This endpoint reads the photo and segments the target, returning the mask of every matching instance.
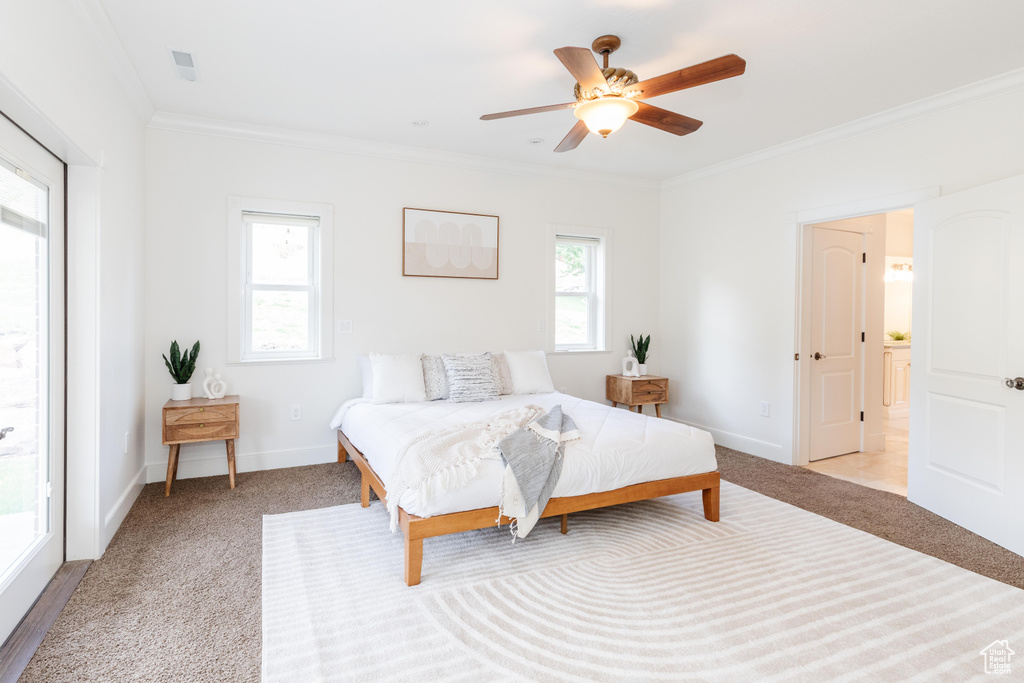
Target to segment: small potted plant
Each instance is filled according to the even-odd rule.
[[[634,339],[633,335],[631,335],[631,344],[633,353],[637,361],[640,376],[647,376],[647,369],[646,364],[648,357],[648,351],[650,343],[650,334],[645,338],[641,333],[638,339]]]
[[[170,359],[166,354],[162,354],[166,365],[175,383],[172,387],[171,400],[180,401],[190,400],[192,396],[192,391],[190,379],[195,369],[197,357],[200,349],[200,341],[196,342],[190,351],[186,350],[181,356],[177,341],[173,341],[170,348]]]

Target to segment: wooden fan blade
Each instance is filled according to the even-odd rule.
[[[565,152],[575,149],[586,136],[589,132],[584,122],[580,119],[576,124],[554,150],[556,152]]]
[[[680,136],[694,132],[702,126],[704,122],[682,115],[642,102],[637,102],[639,109],[630,119],[649,126]]]
[[[722,57],[646,80],[640,82],[630,87],[631,91],[642,90],[639,99],[645,99],[737,76],[744,73],[746,61],[734,54],[730,54]]]
[[[577,102],[560,104],[529,108],[484,115],[479,118],[482,120],[492,120],[504,118],[565,109],[575,106]]]
[[[591,50],[579,47],[562,47],[553,51],[556,56],[573,76],[584,90],[599,90],[603,92],[608,92],[607,81]]]

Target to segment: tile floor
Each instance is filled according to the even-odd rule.
[[[907,496],[907,463],[909,448],[909,416],[883,421],[883,430],[886,434],[885,450],[854,453],[812,462],[807,467],[812,470],[831,476],[874,488],[892,492],[903,496]]]

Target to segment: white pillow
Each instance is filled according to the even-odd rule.
[[[505,350],[504,354],[509,370],[515,394],[552,393],[554,389],[546,362],[546,354],[542,351],[530,351],[514,352]]]
[[[370,363],[373,375],[373,391],[372,402],[376,404],[410,402],[421,402],[426,400],[426,396],[423,373],[423,367],[419,355],[386,355],[370,353]]]
[[[362,397],[372,399],[373,395],[373,373],[369,357],[365,355],[358,355],[357,360],[361,375],[363,390]]]

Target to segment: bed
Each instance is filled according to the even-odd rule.
[[[567,445],[560,479],[541,517],[561,516],[561,533],[567,533],[569,513],[690,491],[702,491],[705,519],[718,522],[720,482],[712,436],[705,431],[555,392],[543,394],[501,396],[500,400],[472,403],[436,401],[374,405],[368,399],[354,399],[341,406],[330,425],[338,431],[338,462],[345,462],[350,456],[361,472],[361,505],[367,508],[371,488],[382,501],[387,498],[387,485],[392,476],[396,455],[404,444],[425,431],[477,421],[500,412],[530,404],[549,409],[558,404],[577,423],[582,439]],[[500,482],[505,468],[500,459],[484,460],[476,477],[460,488],[430,500],[420,500],[417,490],[407,490],[398,502],[399,525],[404,537],[404,570],[406,585],[413,586],[421,581],[423,538],[494,526],[498,517]]]

